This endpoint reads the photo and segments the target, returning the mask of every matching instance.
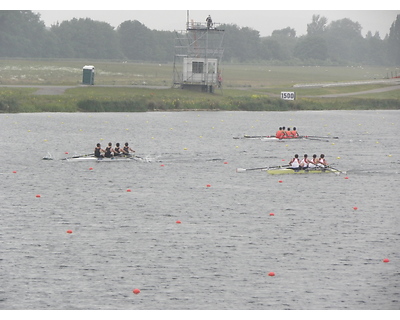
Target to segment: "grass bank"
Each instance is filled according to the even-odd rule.
[[[256,94],[252,92],[240,90],[226,90],[222,93],[208,94],[197,92],[192,92],[180,89],[165,89],[161,90],[140,88],[96,87],[87,87],[67,89],[63,95],[38,95],[34,92],[38,89],[28,88],[0,88],[0,112],[14,113],[31,112],[132,112],[165,111],[204,110],[232,110],[255,111],[321,110],[343,110],[392,109],[400,109],[399,97],[352,97],[334,98],[300,97],[293,101],[287,101],[265,94]]]
[[[0,112],[135,112],[179,110],[227,110],[272,111],[301,110],[400,109],[400,90],[376,92],[370,90],[388,87],[384,84],[363,84],[342,86],[296,87],[294,85],[314,83],[337,83],[355,81],[367,81],[386,78],[390,73],[389,69],[381,67],[281,67],[262,65],[227,65],[223,67],[224,84],[223,89],[211,94],[171,88],[172,76],[172,65],[164,64],[148,64],[101,61],[86,63],[79,61],[40,61],[18,60],[0,60]],[[12,85],[36,86],[40,85],[59,86],[72,86],[63,93],[57,95],[45,94],[37,94],[38,88],[28,87],[8,87]],[[82,67],[86,64],[92,64],[96,66],[95,86],[80,86],[82,81]],[[293,101],[280,100],[280,91],[295,91],[297,98]],[[322,95],[338,95],[337,97],[321,98]],[[156,89],[151,86],[164,86],[168,89]],[[348,97],[344,94],[355,94]]]

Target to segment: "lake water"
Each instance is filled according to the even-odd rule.
[[[399,133],[400,111],[225,112],[193,112],[123,113],[72,113],[0,114],[1,141],[0,176],[1,225],[0,234],[0,310],[339,310],[400,310],[400,234],[399,193],[400,137]],[[328,162],[345,174],[288,175],[278,176],[257,170],[237,173],[235,168],[253,168],[286,164],[295,153],[308,155],[324,153]],[[74,163],[60,160],[68,155],[91,153],[99,141],[102,145],[129,142],[135,153],[149,161],[140,162]],[[296,126],[300,134],[340,137],[329,141],[312,140],[279,142],[232,138],[237,136],[274,134],[279,126]],[[54,157],[52,161],[41,160],[48,152]],[[139,295],[131,292],[140,288]]]

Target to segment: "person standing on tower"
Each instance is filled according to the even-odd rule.
[[[207,29],[210,29],[212,26],[212,20],[210,15],[208,15],[208,17],[206,19],[207,25]]]

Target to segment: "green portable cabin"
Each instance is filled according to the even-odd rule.
[[[89,85],[94,85],[94,79],[95,67],[93,66],[84,66],[83,69],[83,79],[82,84]]]

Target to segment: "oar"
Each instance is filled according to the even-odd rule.
[[[314,137],[304,136],[303,138],[307,139],[308,140],[313,140],[324,141],[329,142],[329,140],[325,138],[318,138]]]
[[[314,138],[329,139],[339,139],[339,137],[322,136],[321,136],[307,135],[308,136],[304,136],[302,137],[309,138],[307,137]]]
[[[144,160],[145,159],[141,157],[134,154],[128,153],[126,154],[122,154],[122,156],[128,158],[133,159],[137,158],[136,159]]]
[[[264,138],[269,138],[274,136],[270,136],[266,135],[268,136],[256,135],[257,136],[244,135],[244,138],[255,138],[259,139]]]
[[[332,172],[338,175],[342,173],[345,174],[347,173],[345,171],[341,171],[335,168],[328,166],[324,168],[327,169]]]
[[[236,171],[237,172],[239,173],[248,171],[257,170],[263,170],[276,169],[284,167],[289,167],[289,165],[282,165],[284,166],[267,167],[251,168],[237,168]]]
[[[336,175],[340,175],[341,173],[345,174],[346,172],[341,171],[335,168],[329,166],[325,166],[319,165],[317,163],[317,167],[322,169],[329,170],[331,172],[335,173]]]

